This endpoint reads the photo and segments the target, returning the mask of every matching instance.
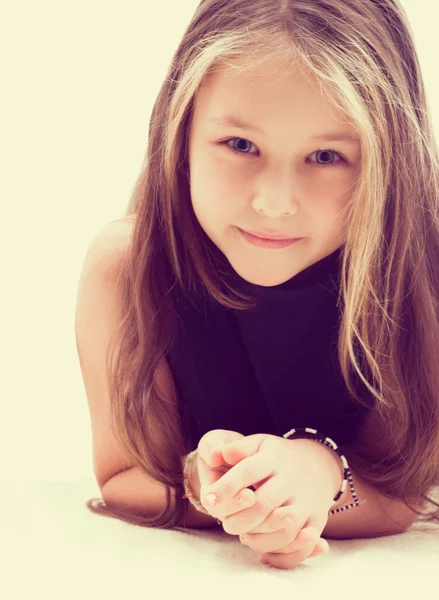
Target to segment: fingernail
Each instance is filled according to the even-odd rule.
[[[206,503],[211,506],[215,505],[217,501],[217,498],[215,494],[211,493],[210,493],[206,495],[205,500]]]

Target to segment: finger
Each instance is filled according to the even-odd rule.
[[[222,449],[224,456],[228,461],[229,456],[231,460],[235,460],[239,456],[243,458],[257,454],[262,443],[267,436],[264,434],[252,434],[254,435],[244,436],[239,439],[231,440],[223,444]]]
[[[211,448],[207,457],[206,464],[212,467],[217,467],[221,465],[229,464],[231,466],[225,459],[221,451],[222,446],[215,446]]]
[[[223,474],[227,472],[230,468],[230,466],[224,459],[221,453],[221,446],[214,446],[209,450],[208,459],[207,463],[202,453],[198,450],[195,458],[197,465],[198,473],[200,481],[200,487],[210,486],[221,478]],[[205,449],[205,455],[207,450]]]
[[[322,517],[310,517],[304,525],[304,528],[308,528],[310,527],[316,530],[319,536],[319,539],[316,545],[315,550],[311,556],[314,556],[315,554],[322,553],[329,551],[329,545],[326,540],[321,537],[322,534],[326,526],[328,520],[328,516],[327,514]]]
[[[242,490],[231,500],[229,505],[226,505],[226,512],[225,516],[220,519],[223,521],[223,529],[228,533],[227,522],[224,526],[224,521],[233,516],[243,513],[248,509],[254,506],[256,499],[254,492],[248,489],[244,489],[246,490]],[[231,533],[231,535],[236,535],[235,533]]]
[[[320,537],[317,531],[313,528],[302,528],[294,540],[275,553],[303,555],[302,561],[309,557]]]
[[[207,505],[203,505],[213,517],[222,520],[224,531],[232,535],[238,535],[233,531],[229,531],[227,524],[227,519],[230,517],[238,514],[253,506],[257,500],[254,492],[248,489],[241,490],[241,491],[231,499],[221,503],[221,505],[216,504],[213,506]],[[201,498],[206,498],[203,494]]]
[[[231,465],[235,465],[245,458],[255,454],[258,452],[263,440],[266,436],[263,434],[256,434],[226,443],[220,449],[225,460]]]
[[[329,545],[327,541],[323,538],[320,537],[312,552],[309,556],[308,558],[314,557],[314,556],[327,553],[329,550]]]
[[[271,553],[271,552],[275,553],[289,544],[291,539],[289,529],[283,529],[272,533],[262,534],[241,534],[239,537],[241,543],[249,547],[258,554]],[[321,554],[327,553],[329,550],[329,545],[325,539],[319,538],[308,558]]]
[[[241,543],[250,547],[251,549],[260,554],[265,553],[278,552],[282,549],[288,547],[298,534],[296,526],[288,525],[286,527],[267,533],[250,533],[239,535]]]
[[[239,536],[241,544],[248,546],[254,551],[259,554],[280,552],[281,549],[287,547],[291,540],[291,534],[288,529],[283,529],[272,533],[262,534],[242,534]],[[329,546],[326,540],[319,538],[308,558],[325,553],[329,551]]]
[[[216,495],[218,500],[218,504],[231,498],[237,494],[242,489],[247,488],[260,481],[273,475],[275,471],[269,456],[261,453],[244,459],[236,465],[232,467],[215,483],[204,490],[204,494],[211,493]]]
[[[274,537],[272,539],[277,541],[279,539],[279,544],[278,548],[284,547],[293,542],[294,527],[290,529],[285,519],[290,516],[301,525],[304,519],[298,514],[299,510],[293,505],[279,507],[268,516],[266,520],[257,527],[249,531],[245,536],[243,543],[249,546],[257,552],[272,552],[277,551],[277,548],[266,548],[263,546],[259,546],[259,538],[253,534],[260,534],[266,537],[270,534],[275,533],[279,533],[279,538]],[[320,535],[326,524],[327,519],[310,518],[305,522],[301,528],[313,527]],[[309,558],[329,551],[329,543],[324,539],[319,537]],[[271,542],[271,537],[267,539]]]
[[[221,479],[224,474],[230,467],[225,465],[216,467],[213,467],[207,464],[201,456],[197,453],[196,460],[196,467],[198,470],[198,474],[200,482],[200,496],[202,493],[204,498],[206,488],[211,486]]]
[[[244,543],[249,546],[258,553],[267,552],[275,552],[290,545],[297,537],[306,524],[306,511],[300,510],[297,504],[292,504],[277,508],[257,527],[251,530],[240,539]]]
[[[322,517],[310,517],[307,521],[305,525],[308,527],[312,527],[315,529],[321,534],[326,526],[328,519],[329,514],[328,516],[327,514]]]
[[[233,466],[237,464],[249,455],[246,450],[235,446],[231,447],[227,445],[222,445],[211,449],[210,454],[211,460],[215,460],[218,455],[220,455],[223,461],[229,465]]]
[[[244,437],[243,435],[237,432],[228,430],[216,429],[218,430],[212,430],[203,435],[198,444],[198,453],[207,464],[209,461],[209,455],[211,448],[225,444],[229,442],[236,441]]]
[[[251,534],[258,533],[269,533],[284,529],[289,525],[289,517],[298,524],[297,527],[301,529],[305,526],[306,522],[301,511],[299,509],[297,504],[288,504],[290,505],[277,507],[261,524],[247,532]]]
[[[254,493],[255,497],[255,503],[244,511],[235,514],[227,515],[220,517],[223,521],[223,528],[230,534],[237,535],[255,531],[253,530],[265,523],[271,524],[271,514],[288,499],[288,492],[287,487],[283,478],[279,476],[275,476],[270,479]],[[301,521],[294,524],[298,533],[303,526],[306,518],[299,515]],[[278,523],[275,519],[274,524],[274,529],[280,529],[285,527],[285,523]],[[267,531],[271,532],[270,526]]]
[[[282,569],[291,569],[298,565],[308,558],[309,558],[316,544],[317,533],[312,527],[301,531],[294,544],[301,544],[301,547],[291,552],[264,553],[261,557],[261,561],[267,561],[271,566]]]
[[[269,533],[286,528],[289,524],[289,519],[292,519],[297,523],[300,530],[311,527],[317,531],[320,537],[327,523],[327,517],[319,518],[315,517],[311,517],[307,520],[302,516],[307,513],[306,509],[300,509],[298,503],[291,503],[287,505],[283,505],[272,511],[270,515],[258,526],[246,532],[251,534],[260,533]],[[274,477],[272,481],[276,481]]]

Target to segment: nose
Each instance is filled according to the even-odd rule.
[[[296,213],[292,209],[290,210],[282,210],[268,209],[264,207],[256,206],[254,206],[255,209],[259,214],[264,215],[271,218],[277,218],[281,216],[290,216]]]
[[[277,176],[277,181],[273,184],[273,179],[267,183],[265,189],[261,190],[255,199],[253,200],[252,205],[255,211],[270,218],[278,218],[282,216],[288,216],[293,215],[297,212],[298,208],[297,202],[293,201],[293,193],[291,183],[291,177],[282,179]]]

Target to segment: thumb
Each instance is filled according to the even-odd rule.
[[[230,465],[236,465],[242,460],[257,453],[262,442],[266,436],[263,434],[256,434],[244,437],[238,440],[233,440],[218,448],[218,452],[220,452],[224,460]]]
[[[218,430],[212,430],[206,433],[200,440],[198,446],[198,455],[209,465],[213,467],[218,466],[225,463],[221,452],[216,451],[225,444],[242,439],[245,436],[235,431],[216,429]]]

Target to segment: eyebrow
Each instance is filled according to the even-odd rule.
[[[311,140],[320,140],[330,142],[348,142],[354,144],[360,143],[360,138],[356,135],[347,133],[340,131],[335,131],[322,134],[319,134],[312,136]],[[231,115],[227,115],[222,117],[209,119],[209,121],[215,124],[235,127],[239,128],[252,130],[259,133],[264,133],[263,130],[237,117]]]

